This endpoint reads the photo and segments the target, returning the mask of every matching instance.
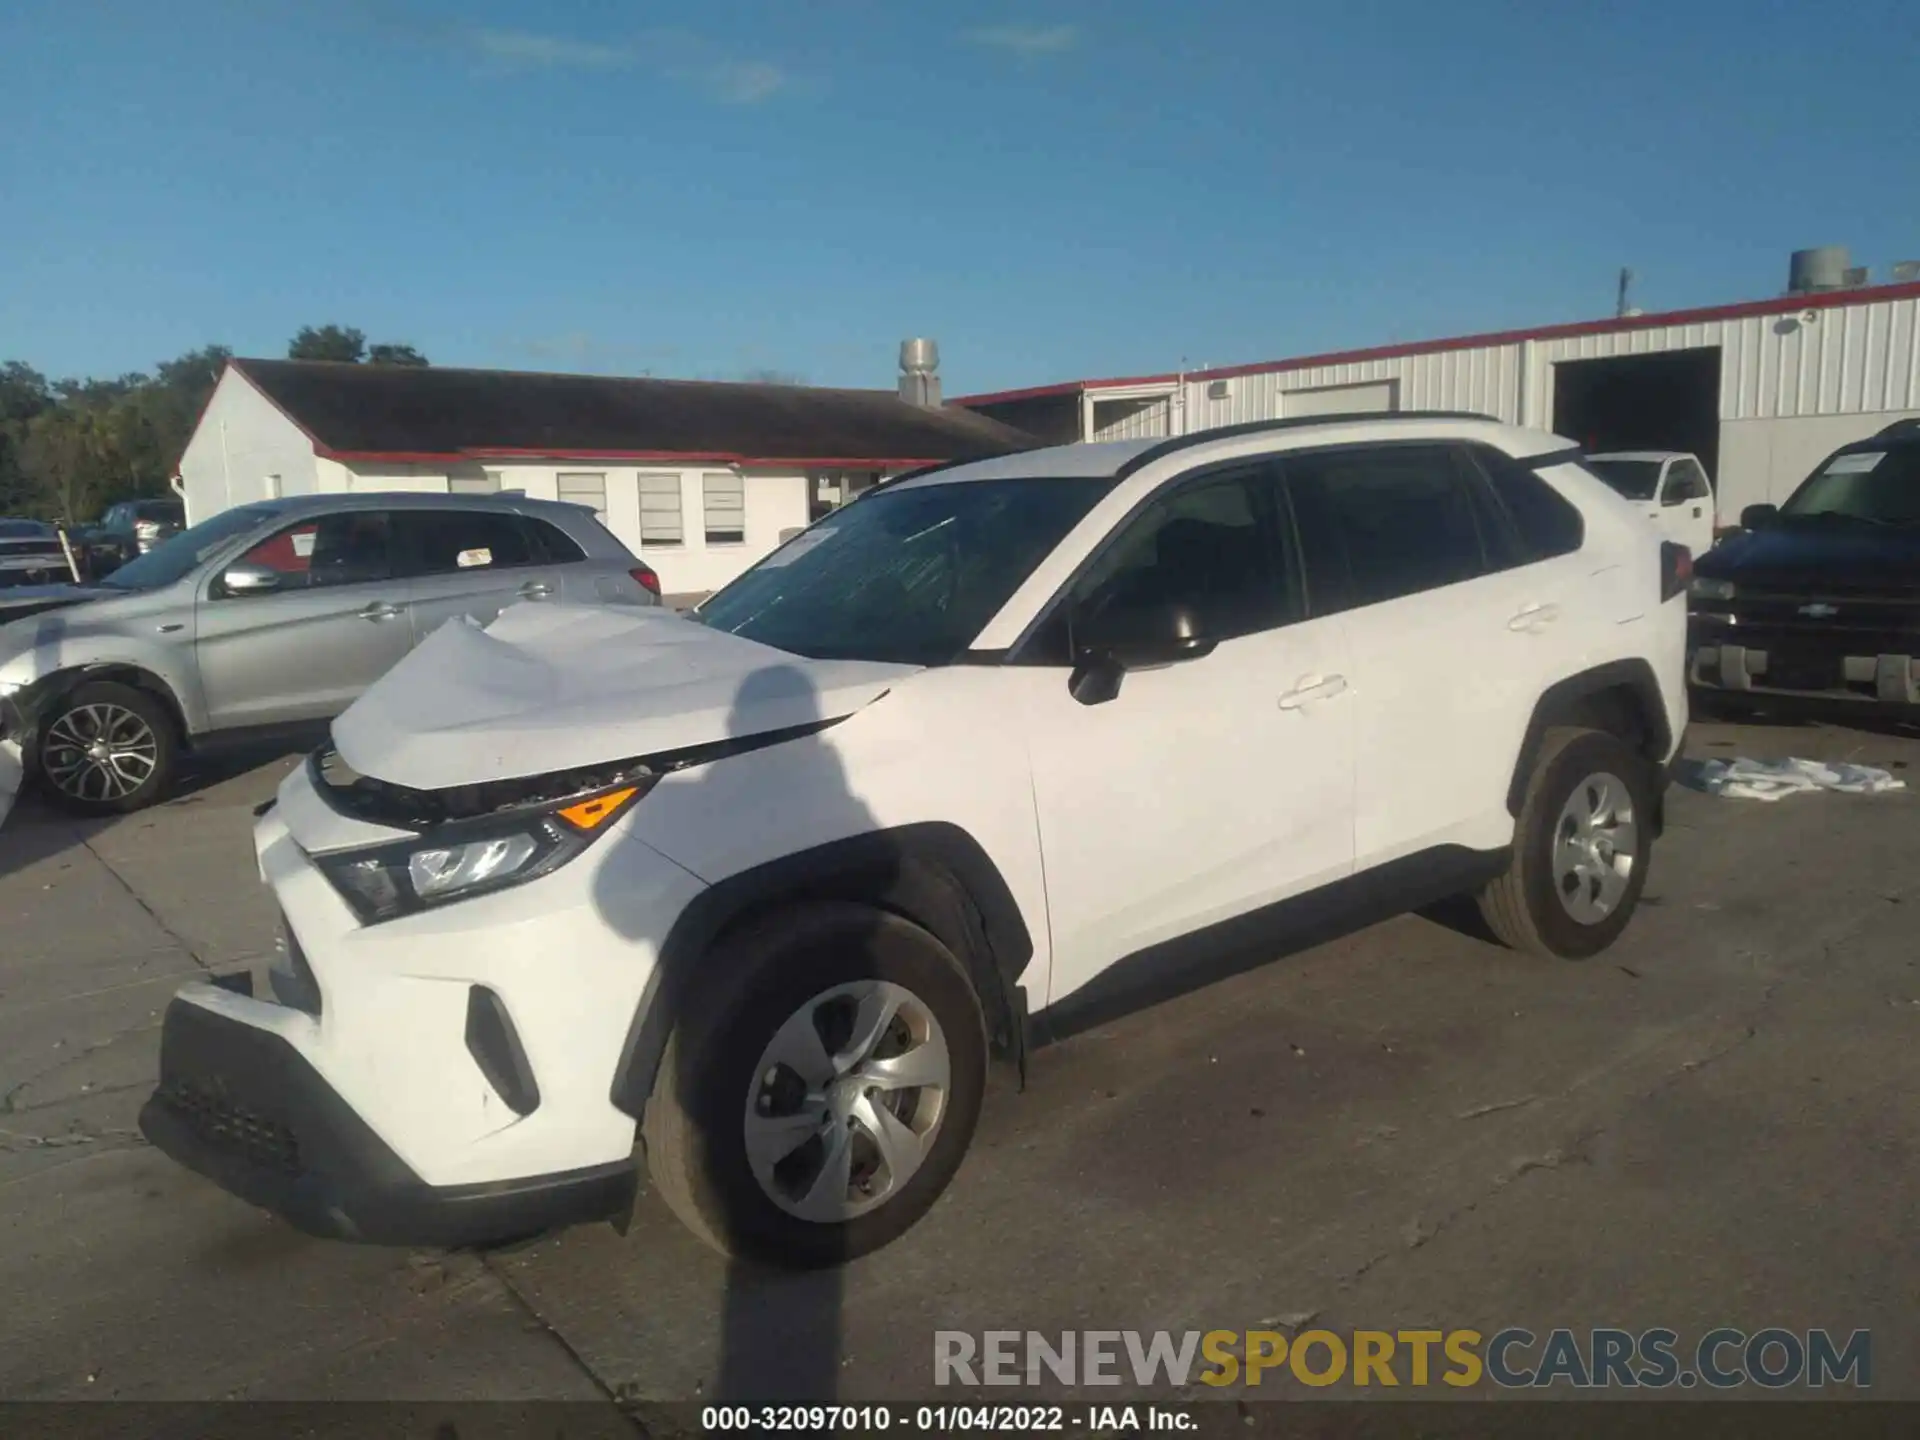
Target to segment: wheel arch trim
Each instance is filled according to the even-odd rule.
[[[1505,809],[1517,819],[1524,804],[1528,784],[1547,730],[1555,725],[1593,722],[1595,703],[1608,696],[1625,696],[1642,731],[1637,748],[1650,764],[1659,766],[1671,751],[1674,738],[1658,680],[1649,661],[1638,657],[1607,662],[1556,682],[1541,694],[1530,716],[1508,788]]]
[[[949,822],[924,822],[864,833],[781,856],[724,879],[699,894],[673,922],[629,1026],[611,1088],[612,1103],[637,1120],[641,1120],[688,983],[701,978],[699,962],[728,931],[781,906],[817,900],[845,900],[870,904],[920,925],[947,946],[965,966],[981,999],[993,1048],[1024,1062],[1026,1040],[1024,994],[1017,981],[1034,953],[1031,931],[999,868],[971,833]]]

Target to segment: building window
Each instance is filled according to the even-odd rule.
[[[744,477],[733,473],[710,473],[703,476],[704,533],[707,544],[737,544],[745,541],[744,504]]]
[[[590,506],[603,526],[606,520],[606,478],[604,473],[560,473],[557,477],[557,497],[562,502]]]
[[[454,494],[497,494],[502,486],[500,472],[483,470],[476,473],[463,470],[457,470],[449,474],[448,491]]]
[[[642,546],[679,546],[684,540],[682,513],[682,481],[679,473],[657,474],[642,473],[638,477],[640,516],[640,537]]]

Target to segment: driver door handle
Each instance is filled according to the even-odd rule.
[[[553,594],[553,588],[549,583],[538,580],[531,580],[522,585],[518,592],[520,596],[527,599],[536,600],[548,598]]]
[[[1522,608],[1508,622],[1508,629],[1517,632],[1538,632],[1558,618],[1558,606],[1551,604],[1531,604]]]
[[[403,614],[402,608],[385,601],[375,601],[367,605],[358,612],[360,618],[374,622],[378,622],[398,617]]]
[[[1346,691],[1347,683],[1342,675],[1304,677],[1297,687],[1282,694],[1279,699],[1279,707],[1284,710],[1297,710],[1312,700],[1332,697]]]

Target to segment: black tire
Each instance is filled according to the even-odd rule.
[[[36,744],[35,771],[43,792],[52,803],[72,813],[93,816],[131,813],[154,803],[165,795],[173,782],[178,753],[178,736],[174,720],[164,703],[144,690],[115,682],[99,681],[80,685],[51,707],[41,718]],[[105,707],[137,717],[152,738],[153,763],[145,778],[125,793],[108,793],[64,773],[67,747],[62,744],[63,723],[72,717],[75,726],[85,728],[87,707]]]
[[[1540,956],[1574,959],[1588,958],[1610,947],[1630,921],[1648,877],[1656,803],[1653,766],[1627,743],[1608,732],[1558,726],[1546,731],[1534,764],[1517,824],[1509,869],[1480,892],[1477,903],[1484,920],[1498,938],[1513,949]],[[1562,897],[1553,866],[1562,814],[1579,788],[1601,774],[1614,776],[1626,786],[1636,830],[1635,851],[1623,894],[1598,921],[1578,920]]]
[[[698,991],[675,1024],[644,1116],[642,1134],[650,1175],[663,1200],[692,1231],[723,1254],[778,1268],[807,1269],[844,1263],[888,1244],[916,1223],[944,1192],[966,1153],[980,1113],[989,1054],[982,1007],[963,966],[937,938],[901,917],[855,903],[811,903],[761,917],[724,937],[702,962]],[[777,1206],[751,1171],[743,1121],[764,1051],[777,1030],[811,1000],[838,985],[867,980],[888,981],[911,991],[939,1023],[947,1045],[951,1083],[926,1157],[899,1190],[874,1208],[838,1224],[804,1220]]]

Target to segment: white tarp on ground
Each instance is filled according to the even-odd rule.
[[[1905,788],[1904,783],[1886,770],[1867,766],[1792,758],[1779,761],[1761,761],[1742,758],[1731,760],[1710,760],[1700,768],[1700,788],[1713,795],[1774,801],[1792,794],[1816,790],[1830,790],[1851,793],[1876,793]]]
[[[0,825],[4,824],[13,805],[22,781],[22,753],[17,741],[0,741]]]

